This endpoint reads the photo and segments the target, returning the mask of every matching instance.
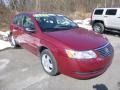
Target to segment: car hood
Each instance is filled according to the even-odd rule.
[[[88,50],[95,49],[106,44],[108,41],[104,36],[103,38],[103,35],[98,34],[92,31],[89,31],[85,29],[81,28],[77,28],[77,29],[66,30],[51,32],[46,32],[47,35],[61,42],[66,45],[68,46],[66,47],[68,47],[75,50]]]

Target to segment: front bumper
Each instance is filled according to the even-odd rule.
[[[86,60],[76,60],[70,59],[66,57],[60,56],[58,61],[59,65],[59,68],[60,72],[66,75],[70,76],[74,78],[81,79],[87,79],[95,77],[100,75],[105,72],[110,65],[112,61],[113,55],[110,56],[105,58],[101,58],[97,57],[96,59]]]

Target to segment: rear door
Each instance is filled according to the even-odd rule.
[[[117,15],[117,9],[107,9],[105,13],[104,19],[105,23],[105,26],[109,28],[117,28],[117,18],[118,20]]]
[[[21,34],[22,31],[23,33],[22,21],[23,17],[22,14],[18,14],[20,15],[15,16],[11,25],[10,26],[11,32],[12,30],[12,35],[13,35],[17,43],[19,44],[19,42],[18,38]]]

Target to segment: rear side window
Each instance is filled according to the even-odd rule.
[[[106,15],[116,15],[117,9],[109,9],[106,11]]]
[[[19,26],[22,26],[22,15],[18,15],[13,19],[13,23]]]
[[[94,14],[97,15],[102,15],[103,13],[103,9],[98,9],[96,10],[95,10]]]

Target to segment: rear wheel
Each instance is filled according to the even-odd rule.
[[[98,33],[103,33],[105,28],[104,29],[104,25],[101,23],[95,23],[93,26],[93,30]]]
[[[9,40],[12,47],[12,48],[16,48],[17,46],[17,44],[13,35],[11,33],[9,36]]]
[[[54,57],[51,52],[47,49],[46,49],[42,51],[40,55],[41,63],[43,68],[45,72],[52,76],[55,76],[59,74],[57,63]]]

